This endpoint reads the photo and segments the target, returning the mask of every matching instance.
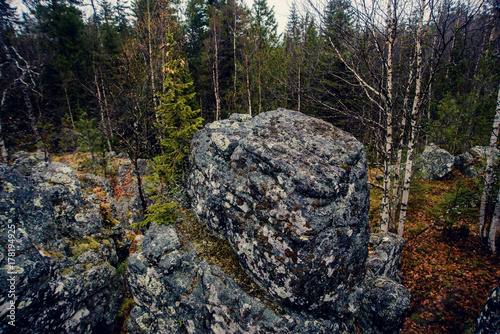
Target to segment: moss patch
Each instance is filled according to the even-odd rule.
[[[271,296],[251,279],[239,264],[236,254],[227,240],[219,239],[203,225],[197,221],[192,212],[185,212],[179,221],[173,225],[181,236],[181,241],[186,250],[189,248],[189,244],[192,244],[196,250],[198,256],[207,262],[220,268],[223,272],[234,280],[248,294],[258,298],[276,313],[280,314],[284,312],[280,307],[273,304]]]
[[[72,267],[70,267],[65,269],[61,272],[61,276],[66,276],[73,272],[74,270],[74,268]]]
[[[76,246],[72,251],[72,257],[76,259],[79,256],[85,252],[91,249],[97,252],[100,251],[99,243],[93,238],[91,237],[86,237],[78,241]]]

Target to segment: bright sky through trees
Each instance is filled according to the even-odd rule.
[[[278,33],[282,33],[285,30],[289,14],[290,8],[294,0],[267,0],[269,7],[274,7],[275,17],[278,24]],[[10,2],[12,7],[18,8],[18,11],[23,11],[26,7],[22,4],[23,0],[11,0]],[[247,5],[250,9],[253,3],[253,0],[243,0],[246,5]],[[85,5],[86,4],[91,2],[88,0],[84,0]],[[183,0],[184,4],[187,0]],[[129,0],[130,3],[133,0]]]

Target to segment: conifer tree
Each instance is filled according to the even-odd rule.
[[[156,194],[151,198],[156,202],[148,208],[145,220],[135,225],[135,227],[142,227],[154,222],[162,224],[168,224],[175,221],[179,205],[176,196],[183,185],[190,149],[190,142],[193,135],[201,128],[203,119],[199,116],[200,110],[192,110],[191,106],[195,98],[192,81],[188,71],[186,61],[177,55],[176,43],[170,30],[167,34],[166,48],[167,62],[162,69],[165,74],[165,92],[161,97],[158,113],[159,119],[156,125],[161,133],[161,141],[162,153],[152,159],[152,173],[149,180],[152,185],[151,191]]]

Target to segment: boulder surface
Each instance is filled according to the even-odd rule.
[[[355,333],[356,329],[352,322],[316,318],[310,315],[286,309],[277,312],[261,300],[245,291],[219,268],[200,259],[194,249],[182,244],[182,239],[173,226],[154,225],[147,232],[139,251],[131,256],[128,266],[129,281],[136,304],[132,310],[127,325],[128,332],[132,334],[179,333],[204,334],[208,333],[223,334],[258,333],[291,333],[314,334]]]
[[[198,219],[217,235],[229,241],[235,251],[242,266],[255,281],[273,296],[280,305],[317,314],[329,314],[341,318],[358,311],[368,249],[369,231],[368,223],[369,191],[367,183],[367,163],[363,145],[352,136],[328,123],[293,111],[278,109],[251,118],[246,115],[234,115],[229,119],[209,124],[195,135],[192,141],[192,155],[193,167],[188,180],[188,192],[192,198],[193,209]]]
[[[104,214],[106,206],[87,185],[81,183],[74,170],[67,165],[54,162],[50,163],[42,161],[35,166],[22,163],[24,176],[11,167],[0,164],[0,284],[0,316],[7,321],[0,322],[0,333],[76,333],[111,332],[117,312],[124,294],[124,281],[115,269],[124,259],[121,254],[128,254],[129,243],[120,225],[114,223]]]
[[[440,148],[436,145],[432,143],[425,147],[424,151],[418,160],[418,168],[422,174],[422,178],[426,180],[439,180],[443,178],[451,172],[453,168],[455,162],[455,158],[451,154],[445,150]]]
[[[485,305],[483,310],[477,319],[477,323],[474,334],[500,333],[500,286],[493,289],[488,298]]]

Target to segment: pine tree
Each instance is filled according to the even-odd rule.
[[[156,194],[151,198],[156,202],[148,208],[145,220],[135,225],[136,228],[146,226],[153,222],[164,224],[168,224],[176,220],[179,203],[175,200],[185,178],[190,150],[190,142],[193,135],[201,128],[203,119],[199,115],[200,110],[192,110],[191,105],[194,100],[193,82],[189,75],[186,62],[177,55],[176,43],[171,32],[168,32],[166,44],[168,62],[163,66],[163,71],[166,75],[165,83],[165,92],[161,98],[158,110],[159,118],[157,125],[162,137],[161,144],[163,153],[152,159],[153,170],[149,180],[152,185],[151,191]]]

